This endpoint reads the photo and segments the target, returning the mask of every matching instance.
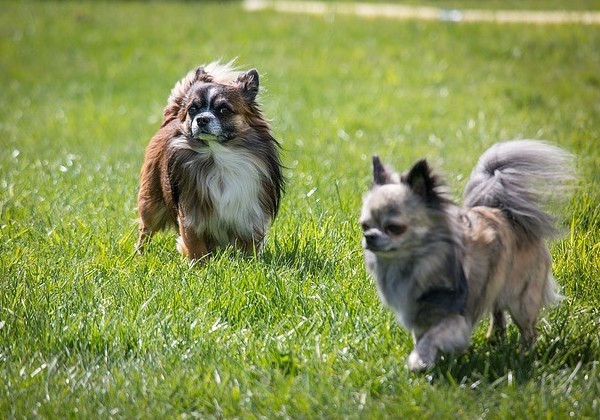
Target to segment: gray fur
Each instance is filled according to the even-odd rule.
[[[459,207],[445,197],[437,176],[430,171],[426,161],[419,161],[401,177],[384,166],[376,155],[373,160],[374,185],[364,198],[361,217],[365,262],[376,283],[380,298],[396,315],[400,323],[414,334],[415,346],[408,359],[408,369],[419,370],[430,367],[435,361],[439,351],[457,352],[466,351],[474,325],[487,313],[493,313],[490,335],[503,337],[505,326],[504,311],[508,311],[521,332],[521,343],[525,348],[534,344],[537,334],[535,327],[540,308],[558,300],[557,285],[551,273],[551,257],[544,239],[556,233],[553,219],[542,207],[557,199],[567,200],[572,190],[570,181],[575,180],[572,154],[542,141],[520,140],[494,145],[482,155],[466,186],[464,208]]]
[[[553,201],[558,201],[570,196],[568,188],[572,188],[572,182],[575,178],[573,168],[573,156],[564,150],[545,142],[530,140],[518,140],[508,142],[498,143],[489,148],[480,158],[477,165],[472,172],[464,192],[464,207],[483,206],[502,209],[512,221],[530,235],[537,238],[548,238],[558,234],[553,217],[544,210],[543,205]]]
[[[464,313],[467,294],[466,282],[461,261],[463,254],[461,231],[456,218],[448,216],[457,209],[440,190],[440,180],[430,170],[425,160],[419,161],[401,178],[381,164],[375,155],[373,159],[374,185],[365,198],[361,221],[363,225],[366,264],[376,279],[380,298],[393,309],[402,325],[419,336],[442,316]],[[393,222],[407,227],[403,234],[395,235],[385,230]]]

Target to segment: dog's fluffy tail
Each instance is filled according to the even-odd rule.
[[[516,140],[496,144],[489,148],[480,158],[465,188],[464,203],[466,207],[485,206],[502,209],[514,224],[521,228],[529,236],[540,238],[550,238],[558,233],[553,217],[544,209],[549,204],[563,202],[571,197],[575,178],[573,155],[562,149],[543,141],[529,140]]]

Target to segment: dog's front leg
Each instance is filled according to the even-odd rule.
[[[416,346],[408,357],[408,369],[412,371],[421,371],[432,367],[436,360],[438,351],[442,351],[452,353],[465,351],[469,344],[472,328],[471,324],[463,315],[451,315],[443,319],[428,330],[421,336],[417,340]]]
[[[257,254],[262,252],[263,244],[262,237],[259,239],[239,239],[234,242],[234,244],[237,248],[241,249],[244,254],[249,255]]]
[[[178,249],[181,254],[188,257],[189,260],[198,260],[208,255],[209,251],[205,239],[198,235],[193,227],[187,227],[183,222],[183,218],[179,216],[179,227],[180,237],[178,243]]]

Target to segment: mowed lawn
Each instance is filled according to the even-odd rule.
[[[580,25],[553,26],[470,24],[362,19],[349,16],[280,15],[270,11],[246,13],[240,3],[3,2],[0,24],[0,418],[171,418],[206,417],[409,418],[419,417],[504,418],[599,418],[600,406],[600,27]],[[565,237],[551,243],[554,273],[567,299],[542,313],[538,346],[532,353],[518,354],[518,331],[511,324],[506,343],[494,346],[485,341],[486,320],[476,331],[468,354],[443,359],[427,374],[409,374],[404,365],[413,341],[381,304],[363,266],[358,219],[362,195],[370,185],[370,157],[374,152],[401,170],[424,156],[443,173],[456,201],[478,156],[494,142],[514,138],[548,139],[576,153],[581,182],[567,208],[554,210]],[[231,250],[220,252],[204,266],[191,266],[175,252],[175,234],[160,234],[143,257],[135,255],[137,182],[146,143],[157,129],[171,86],[192,67],[217,59],[235,59],[241,69],[256,67],[261,75],[263,107],[281,144],[289,184],[263,254],[244,259]]]

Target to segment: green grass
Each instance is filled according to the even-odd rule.
[[[0,20],[0,416],[4,418],[239,417],[388,417],[597,418],[600,414],[600,170],[600,31],[594,26],[463,25],[261,13],[245,14],[238,3],[135,3],[3,2]],[[568,299],[542,315],[539,345],[530,355],[517,354],[518,332],[511,326],[506,344],[494,347],[484,341],[485,324],[477,329],[468,354],[442,361],[428,374],[410,375],[403,366],[412,341],[379,302],[373,284],[364,272],[357,220],[362,196],[370,184],[369,159],[374,151],[400,169],[425,156],[444,173],[456,199],[479,154],[496,141],[513,138],[545,138],[576,152],[582,182],[569,206],[558,214],[566,236],[551,244],[555,274]],[[289,185],[263,255],[242,259],[229,249],[216,255],[207,266],[191,266],[176,253],[173,234],[159,235],[143,258],[134,255],[137,181],[145,146],[157,128],[165,101],[174,82],[196,64],[235,57],[242,68],[257,67],[262,76],[264,109],[283,145]]]

